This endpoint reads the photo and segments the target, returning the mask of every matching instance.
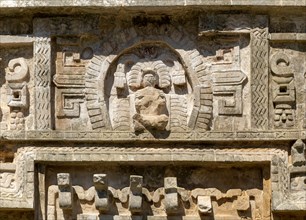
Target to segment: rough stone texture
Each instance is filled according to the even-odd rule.
[[[306,220],[306,1],[281,0],[277,1],[234,0],[204,1],[185,0],[153,1],[101,1],[32,1],[2,0],[0,7],[0,219],[45,220],[95,220],[99,219],[122,220],[204,220],[236,220],[241,219],[264,220]]]

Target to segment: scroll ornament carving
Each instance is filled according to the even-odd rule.
[[[10,109],[10,130],[24,130],[24,114],[28,107],[28,91],[27,86],[28,66],[24,58],[17,58],[9,61],[7,70],[6,74],[7,88],[7,102]]]

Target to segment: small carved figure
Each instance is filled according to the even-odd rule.
[[[166,99],[165,95],[163,91],[156,88],[157,82],[157,76],[155,72],[150,69],[146,69],[148,70],[144,70],[143,78],[141,83],[142,89],[135,92],[135,103],[136,113],[133,117],[134,121],[134,125],[135,131],[142,131],[146,129],[151,130],[163,130],[167,127],[169,117],[166,115],[167,111],[166,103]]]
[[[58,173],[57,176],[57,180],[59,192],[59,207],[62,209],[71,209],[73,205],[73,190],[71,181],[71,177],[69,173]]]

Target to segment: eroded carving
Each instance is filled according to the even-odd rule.
[[[168,124],[168,120],[166,103],[166,99],[165,95],[162,90],[155,89],[157,78],[154,71],[150,70],[144,70],[143,76],[142,83],[141,82],[143,88],[136,91],[135,94],[135,106],[136,112],[133,116],[134,123],[134,127],[135,131],[142,131],[145,129],[151,130],[153,129],[160,130],[164,130]]]
[[[158,47],[148,45],[136,48],[128,54],[121,57],[118,61],[114,75],[114,83],[112,88],[109,88],[110,92],[109,109],[111,112],[110,117],[113,128],[124,129],[131,127],[137,132],[171,129],[172,123],[169,117],[171,110],[176,111],[180,111],[179,103],[173,102],[170,104],[171,100],[181,96],[185,97],[191,92],[189,83],[184,69],[174,54],[166,48]],[[181,113],[187,125],[187,110],[185,115]],[[122,106],[130,107],[130,112],[122,108]]]
[[[143,87],[142,82],[143,73],[147,71],[153,71],[158,78],[156,84],[156,88],[165,93],[166,107],[168,113],[158,119],[162,125],[147,126],[143,126],[143,117],[135,115],[142,123],[136,122],[144,127],[155,128],[151,130],[174,131],[188,128],[209,130],[210,126],[212,107],[212,93],[209,76],[201,55],[196,49],[188,49],[193,43],[185,36],[183,32],[179,32],[169,24],[168,28],[174,33],[160,40],[158,32],[164,33],[160,27],[153,27],[156,39],[153,44],[151,39],[136,44],[132,42],[138,39],[138,35],[144,36],[144,29],[132,28],[121,31],[118,35],[124,35],[126,38],[117,38],[104,42],[102,45],[103,56],[94,56],[91,60],[90,64],[87,69],[85,88],[87,108],[93,129],[105,127],[117,130],[136,130],[132,119],[136,111],[134,94]],[[185,44],[186,49],[185,53],[177,47],[184,42],[182,41],[190,42],[190,45]],[[186,105],[180,105],[176,100],[182,100]],[[128,49],[121,53],[123,44]],[[109,54],[120,54],[115,57]],[[104,89],[101,94],[99,87]],[[178,126],[178,120],[180,121],[181,127]]]
[[[61,173],[57,174],[57,180],[59,191],[59,207],[62,209],[71,209],[73,205],[73,192],[72,187],[71,178],[69,173]]]

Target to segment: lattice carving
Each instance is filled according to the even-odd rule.
[[[254,28],[251,33],[251,51],[252,55],[251,58],[252,62],[252,66],[251,71],[252,69],[251,78],[252,84],[251,88],[252,94],[252,127],[260,130],[264,130],[268,128],[268,83],[268,47],[269,49],[268,40],[268,28]]]
[[[51,101],[50,94],[50,89],[51,77],[50,73],[51,63],[51,49],[50,38],[36,38],[34,45],[34,50],[35,74],[34,72],[35,78],[35,87],[36,117],[36,129],[41,130],[47,130],[51,128],[51,124],[50,99]]]

